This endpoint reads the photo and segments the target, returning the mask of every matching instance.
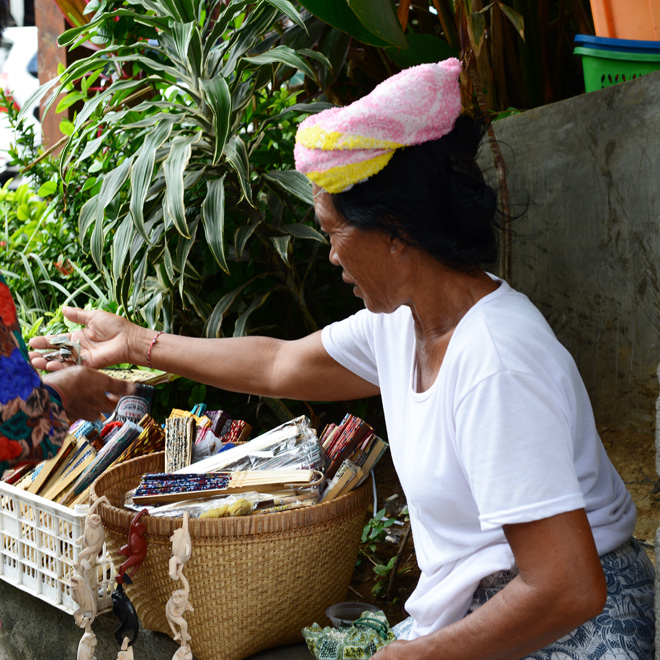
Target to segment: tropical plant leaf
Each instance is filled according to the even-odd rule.
[[[78,221],[78,228],[79,240],[82,244],[89,228],[94,221],[95,220],[98,201],[96,197],[92,197],[85,203],[81,209]]]
[[[224,215],[225,211],[224,206],[224,176],[220,178],[207,181],[207,194],[202,205],[202,220],[207,242],[216,261],[223,271],[229,274],[229,269],[227,263],[224,248]]]
[[[245,57],[244,61],[259,65],[275,63],[281,63],[300,70],[313,80],[316,76],[315,72],[303,58],[296,54],[296,52],[287,46],[278,46],[262,54],[250,57]]]
[[[293,224],[282,225],[281,230],[295,237],[306,239],[312,239],[324,244],[328,242],[322,234],[311,226],[300,223]]]
[[[263,177],[267,180],[275,182],[280,188],[296,197],[309,205],[313,205],[312,185],[309,179],[304,175],[296,170],[274,170],[269,172],[264,173]]]
[[[189,253],[195,241],[199,220],[195,219],[189,225],[190,238],[180,237],[177,248],[177,259],[179,266],[180,273],[179,284],[179,295],[183,300],[186,280],[185,275]]]
[[[214,142],[213,166],[218,163],[222,155],[228,133],[231,111],[231,95],[226,80],[220,76],[217,76],[211,80],[203,81],[202,86],[205,99],[213,113]]]
[[[306,31],[307,29],[303,20],[299,13],[295,8],[293,4],[287,0],[266,0],[267,2],[275,7],[284,14],[293,22],[302,28]]]
[[[273,24],[278,15],[278,9],[261,3],[254,11],[250,12],[240,29],[235,31],[227,45],[229,56],[224,63],[222,75],[226,78],[234,77],[239,80],[238,69],[238,62],[255,44],[263,34],[266,29]]]
[[[115,233],[114,239],[112,245],[112,274],[114,279],[119,279],[123,277],[125,269],[126,259],[129,253],[134,229],[133,221],[130,214],[127,214]]]
[[[524,18],[521,14],[511,7],[510,7],[503,2],[497,2],[499,8],[516,30],[522,39],[525,40],[525,31]]]
[[[246,336],[246,327],[248,320],[252,313],[261,307],[266,301],[270,295],[271,291],[269,291],[258,296],[255,296],[247,309],[237,319],[233,335],[235,337]]]
[[[89,157],[96,154],[103,144],[106,139],[107,141],[107,135],[103,134],[94,139],[87,142],[85,147],[83,151],[79,157],[78,156],[77,162],[83,161]]]
[[[209,337],[221,337],[221,328],[224,317],[227,312],[247,287],[257,280],[266,276],[265,272],[244,282],[236,288],[224,294],[215,306],[204,327],[204,336]]]
[[[269,238],[275,247],[282,260],[289,266],[289,256],[288,251],[290,244],[290,236],[276,236]]]
[[[349,7],[355,14],[361,23],[371,32],[390,44],[402,48],[407,48],[407,42],[400,24],[399,23],[391,0],[347,0]]]
[[[442,39],[434,35],[428,34],[418,34],[408,30],[407,37],[409,48],[402,50],[394,48],[390,48],[386,49],[388,55],[396,65],[403,69],[425,63],[435,63],[451,57],[459,57],[459,52]]]
[[[175,22],[172,28],[172,42],[179,62],[184,68],[189,65],[189,49],[193,31],[195,26],[193,22],[183,23]]]
[[[192,137],[176,137],[172,143],[170,154],[163,164],[166,186],[164,201],[164,214],[167,223],[170,219],[179,233],[185,237],[190,237],[185,217],[184,190],[184,173],[190,159],[192,147],[201,137],[199,133]]]
[[[484,43],[486,31],[486,26],[485,19],[482,13],[478,12],[473,12],[468,17],[467,21],[468,33],[470,38],[470,42],[476,56],[479,57]]]
[[[321,52],[312,50],[307,48],[302,48],[297,51],[299,55],[304,56],[319,62],[322,66],[331,71],[333,68],[332,63],[328,57]]]
[[[243,195],[250,204],[254,206],[252,198],[252,191],[250,183],[249,162],[246,145],[238,135],[235,135],[225,143],[224,154],[226,159],[238,176],[239,182]]]
[[[137,155],[131,171],[131,188],[130,211],[134,225],[142,237],[148,242],[149,238],[145,229],[143,209],[146,198],[152,179],[155,163],[156,151],[169,137],[172,131],[172,122],[161,122],[149,133]]]
[[[247,242],[261,223],[260,220],[238,228],[235,233],[234,241],[236,256],[237,259],[241,259],[246,246]]]
[[[313,14],[326,23],[348,34],[360,42],[378,47],[386,47],[394,44],[374,34],[370,29],[366,28],[349,6],[346,0],[333,0],[329,2],[325,0],[299,0],[300,4]]]
[[[122,163],[105,177],[101,186],[100,192],[83,207],[79,220],[79,227],[82,240],[82,238],[93,221],[98,224],[102,224],[106,207],[112,202],[120,189],[128,177],[132,163],[133,157],[125,158]],[[87,205],[92,202],[92,208],[87,209]],[[97,249],[97,255],[100,255],[100,249]],[[96,240],[100,239],[97,233]],[[99,261],[96,265],[100,265]]]

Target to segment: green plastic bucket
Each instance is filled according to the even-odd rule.
[[[619,52],[614,50],[604,50],[579,46],[574,48],[573,52],[581,57],[585,82],[585,91],[590,92],[605,88],[617,83],[632,80],[651,72],[660,69],[660,50],[656,53]]]

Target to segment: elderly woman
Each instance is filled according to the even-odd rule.
[[[262,337],[197,339],[153,332],[106,313],[67,309],[66,317],[87,327],[76,334],[91,367],[120,362],[144,363],[222,388],[261,395],[312,400],[342,400],[381,395],[393,459],[407,499],[421,578],[406,607],[411,616],[395,628],[400,639],[376,654],[377,660],[524,658],[598,658],[650,660],[653,656],[653,571],[645,554],[631,538],[636,516],[631,498],[607,457],[596,430],[589,399],[574,362],[528,299],[480,268],[496,257],[495,194],[484,182],[474,159],[483,132],[471,118],[460,116],[459,62],[451,60],[404,70],[352,105],[309,117],[297,131],[296,166],[313,180],[316,217],[331,243],[330,258],[367,309],[300,340],[283,341]]]

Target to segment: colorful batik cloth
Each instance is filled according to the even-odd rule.
[[[55,455],[68,429],[68,422],[59,393],[55,389],[45,385],[29,361],[27,349],[21,335],[14,302],[3,276],[0,273],[0,474],[11,465],[28,461],[35,462]]]

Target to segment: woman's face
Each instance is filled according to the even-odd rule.
[[[328,193],[322,192],[314,187],[314,203],[316,216],[322,230],[328,234],[330,242],[330,258],[331,263],[342,268],[342,278],[345,282],[354,286],[354,295],[363,299],[366,307],[373,312],[387,313],[395,310],[401,304],[395,301],[394,292],[395,277],[392,271],[392,241],[384,233],[359,230],[348,223],[336,210]]]

